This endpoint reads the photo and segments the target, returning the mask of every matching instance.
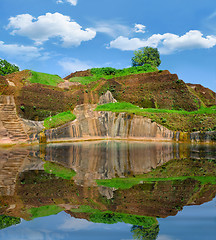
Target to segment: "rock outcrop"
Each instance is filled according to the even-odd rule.
[[[106,92],[106,93],[99,98],[99,105],[105,104],[108,103],[114,103],[118,101],[113,97],[111,92],[109,91]]]
[[[166,140],[171,141],[174,137],[174,133],[166,128],[154,122],[147,118],[141,116],[137,116],[133,114],[121,113],[104,112],[100,112],[94,111],[97,105],[88,105],[84,104],[78,106],[74,109],[74,113],[77,118],[75,121],[68,123],[60,127],[55,129],[51,129],[46,131],[47,141],[50,142],[61,141],[65,141],[77,139],[99,139],[107,138],[132,139],[155,140]]]

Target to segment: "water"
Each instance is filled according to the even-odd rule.
[[[145,239],[174,240],[193,239],[208,240],[215,239],[216,233],[216,145],[199,145],[167,143],[114,141],[99,141],[97,142],[88,142],[37,146],[26,148],[0,149],[0,239],[14,240],[29,239],[45,240],[76,239],[116,239],[120,240]]]

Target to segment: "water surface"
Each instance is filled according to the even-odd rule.
[[[165,142],[106,141],[82,142],[76,143],[43,145],[39,147],[0,149],[0,239],[123,239],[158,239],[162,240],[181,239],[215,239],[216,231],[216,207],[215,203],[216,189],[216,145],[202,145],[180,144]]]

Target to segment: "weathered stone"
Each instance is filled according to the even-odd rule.
[[[112,95],[113,94],[109,91],[106,92],[106,93],[99,98],[99,105],[105,104],[108,103],[114,103],[118,101],[115,99],[114,98]]]
[[[96,139],[111,138],[132,139],[155,140],[172,140],[174,136],[174,133],[166,128],[154,122],[147,118],[140,116],[133,115],[125,113],[99,112],[94,110],[96,107],[96,105],[90,105],[85,104],[77,106],[74,110],[74,113],[77,118],[75,121],[68,123],[60,127],[55,129],[46,130],[47,142],[60,141],[65,141],[79,139]]]

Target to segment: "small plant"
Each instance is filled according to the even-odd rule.
[[[25,108],[22,104],[22,106],[20,106],[20,108],[23,112],[25,109]]]
[[[86,89],[85,92],[88,93],[88,89]]]

